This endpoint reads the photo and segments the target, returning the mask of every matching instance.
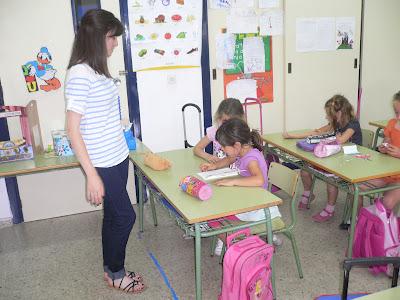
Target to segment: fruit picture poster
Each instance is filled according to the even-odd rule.
[[[128,0],[128,4],[131,50],[133,69],[135,71],[176,67],[196,67],[201,65],[202,11],[202,1],[194,0]]]

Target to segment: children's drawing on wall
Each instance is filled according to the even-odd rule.
[[[272,47],[271,36],[266,36],[262,37],[257,34],[235,34],[236,39],[234,49],[233,63],[234,68],[224,69],[224,77],[225,97],[233,97],[238,99],[243,103],[247,97],[257,98],[264,102],[273,102],[273,80],[272,57],[271,51]]]
[[[55,77],[56,71],[51,64],[52,57],[47,47],[41,47],[40,51],[37,54],[36,60],[30,61],[22,66],[23,74],[25,78],[27,88],[29,92],[35,92],[39,91],[39,89],[47,92],[59,89],[61,85],[60,81]]]
[[[348,49],[353,49],[354,40],[355,26],[355,19],[353,18],[337,18],[336,21],[336,36],[337,50]]]

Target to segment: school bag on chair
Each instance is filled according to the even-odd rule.
[[[389,257],[400,257],[400,241],[399,218],[392,212],[388,212],[380,200],[381,199],[377,199],[374,205],[365,208],[361,208],[355,230],[355,236],[353,244],[353,258],[372,257],[380,257],[384,256]],[[385,272],[389,276],[391,276],[391,265],[370,266],[370,271],[375,275],[381,272]]]
[[[227,249],[224,257],[223,266],[223,276],[221,292],[218,299],[221,300],[241,300],[245,299],[254,300],[273,300],[273,294],[271,280],[272,273],[271,266],[271,261],[274,249],[271,245],[265,243],[260,237],[251,235],[249,228],[228,235],[226,245]],[[233,240],[240,236],[245,234],[246,238],[233,244]]]

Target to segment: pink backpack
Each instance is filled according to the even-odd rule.
[[[388,212],[380,200],[379,198],[374,205],[361,209],[358,218],[355,230],[355,237],[353,243],[353,258],[370,257],[380,257],[384,256],[391,257],[400,257],[400,229],[399,227],[400,223],[398,219],[392,212]],[[370,267],[370,271],[375,275],[381,272],[385,272],[389,276],[391,276],[391,268],[387,265]]]
[[[270,264],[274,249],[271,245],[267,244],[257,236],[252,236],[248,228],[234,233],[227,236],[227,250],[224,257],[223,268],[223,276],[221,292],[218,300],[273,300],[273,295],[271,280],[272,273]],[[245,235],[246,238],[237,242],[232,245],[233,240],[241,235]]]

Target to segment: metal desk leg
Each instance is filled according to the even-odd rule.
[[[378,127],[376,130],[374,137],[373,144],[372,143],[372,148],[374,151],[377,145],[378,138],[380,134],[381,128]]]
[[[154,198],[159,196],[157,196],[156,197],[155,192],[150,189],[149,190],[149,198],[151,206],[152,213],[154,226],[158,226],[157,217],[156,211]]]
[[[143,199],[143,183],[142,185],[143,179],[143,174],[140,172],[138,172],[138,183],[139,197],[138,202],[139,200],[139,220],[140,232],[142,232],[144,231],[143,220],[144,219],[143,212],[143,204],[144,206]]]
[[[269,208],[265,208],[264,210],[266,222],[267,236],[268,244],[273,245],[273,239],[272,226],[270,213]],[[275,277],[275,270],[274,261],[274,257],[272,257],[271,262],[271,266],[272,278],[271,278],[273,293],[273,298],[276,299]]]
[[[202,299],[202,295],[201,266],[201,244],[200,227],[198,223],[195,223],[195,276],[196,296],[196,300],[200,300]]]
[[[354,197],[353,201],[351,218],[350,233],[348,244],[348,246],[347,257],[352,258],[352,251],[354,235],[356,219],[358,206],[359,188],[358,184],[354,184]]]

